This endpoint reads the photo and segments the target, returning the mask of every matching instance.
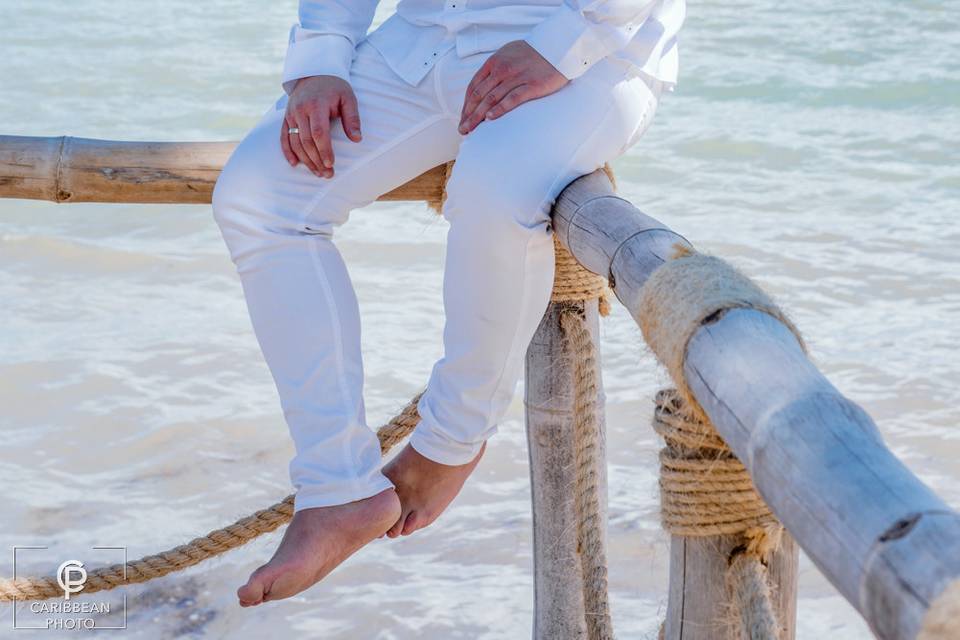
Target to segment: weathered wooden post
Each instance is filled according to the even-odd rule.
[[[574,461],[575,441],[574,386],[574,356],[565,338],[560,319],[567,303],[551,303],[527,351],[525,385],[526,425],[530,462],[534,548],[535,601],[533,640],[583,639],[587,637],[584,583],[576,532],[575,486],[577,469]],[[598,300],[588,300],[583,303],[587,325],[595,340],[598,335]],[[601,464],[599,492],[603,499],[602,510],[604,526],[606,518],[606,468]],[[598,389],[599,398],[602,402],[602,389]]]
[[[725,627],[731,627],[730,596],[727,585],[727,573],[732,559],[742,546],[742,536],[734,535],[687,537],[671,535],[668,606],[664,628],[664,639],[699,640],[719,640],[724,637]],[[773,609],[781,629],[781,635],[774,640],[791,640],[795,638],[798,548],[789,533],[784,532],[780,545],[767,562],[768,581],[771,589]]]

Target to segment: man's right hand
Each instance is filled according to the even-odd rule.
[[[349,83],[337,76],[322,75],[300,78],[291,91],[281,132],[281,144],[284,155],[293,167],[302,161],[317,177],[333,177],[334,157],[331,141],[332,121],[339,117],[345,133],[350,140],[358,143],[361,139],[360,120],[356,97]],[[289,133],[290,128],[299,128],[299,133]]]

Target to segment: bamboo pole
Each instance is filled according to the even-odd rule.
[[[583,578],[577,542],[574,492],[576,469],[574,462],[574,382],[572,354],[564,342],[560,321],[561,305],[552,302],[527,350],[525,390],[526,426],[530,462],[534,547],[535,603],[533,630],[533,640],[561,640],[586,638]],[[596,340],[598,333],[598,300],[585,302],[585,313],[591,334]],[[603,464],[601,470],[602,521],[606,522],[606,470]]]
[[[810,362],[787,327],[761,311],[737,309],[720,315],[694,335],[687,348],[685,375],[697,399],[724,440],[747,467],[756,486],[770,508],[840,593],[860,612],[878,637],[893,640],[915,639],[930,603],[960,576],[960,514],[946,505],[887,449],[872,419],[856,404],[842,396]],[[606,176],[597,171],[567,186],[554,208],[554,224],[561,241],[590,271],[611,276],[617,296],[637,319],[642,285],[680,238],[630,204],[614,196]]]
[[[219,173],[237,142],[144,142],[110,141],[63,136],[53,137],[0,136],[0,197],[42,200],[57,202],[149,203],[192,204],[209,203]],[[444,166],[439,166],[383,196],[379,200],[439,200],[444,178]]]

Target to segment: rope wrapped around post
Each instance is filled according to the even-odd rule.
[[[607,315],[609,290],[607,280],[584,269],[555,238],[556,264],[552,302],[562,306],[561,326],[574,358],[576,431],[575,440],[577,541],[582,571],[588,640],[612,640],[613,634],[608,595],[607,570],[602,529],[598,475],[604,461],[601,456],[598,393],[599,383],[596,362],[596,348],[584,316],[585,300],[599,299],[601,314]],[[126,563],[90,570],[82,594],[88,594],[144,582],[182,570],[243,545],[261,535],[274,531],[289,522],[293,516],[294,495],[290,495],[277,503],[182,545]],[[0,579],[0,601],[41,600],[63,596],[63,591],[55,577],[29,577],[14,579]],[[417,394],[395,417],[377,430],[383,456],[411,433],[420,419],[416,406],[422,394]],[[439,212],[445,196],[445,187],[439,200],[427,203]],[[444,167],[445,178],[449,178],[452,162]],[[613,180],[609,165],[603,168]]]
[[[731,622],[736,629],[734,637],[755,640],[775,640],[781,636],[781,626],[773,607],[765,562],[780,543],[783,529],[755,489],[749,473],[718,434],[686,384],[684,369],[686,347],[694,333],[703,325],[712,322],[728,309],[745,307],[763,310],[784,322],[804,344],[797,330],[765,292],[727,263],[715,257],[699,254],[678,245],[672,258],[654,272],[644,287],[640,323],[645,339],[678,387],[662,390],[656,395],[653,428],[666,442],[660,454],[661,519],[665,529],[676,536],[740,535],[742,542],[729,557],[726,582]]]

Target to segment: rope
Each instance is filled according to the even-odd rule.
[[[696,252],[688,247],[677,244],[670,259],[653,271],[642,288],[638,319],[644,339],[671,376],[685,404],[703,420],[707,422],[707,417],[687,385],[684,373],[687,344],[704,323],[730,309],[748,308],[765,312],[778,320],[792,331],[802,348],[806,350],[802,337],[792,322],[766,292],[724,260]]]
[[[739,627],[740,637],[752,640],[774,640],[780,637],[780,628],[772,602],[765,561],[779,545],[782,527],[756,492],[747,470],[728,448],[710,423],[706,421],[685,402],[677,389],[663,389],[656,394],[653,428],[666,441],[660,455],[661,518],[664,528],[673,535],[691,537],[739,535],[744,538],[731,559],[726,576],[726,584],[730,598],[730,608]]]
[[[141,583],[182,570],[243,545],[261,535],[271,532],[288,523],[293,517],[294,495],[289,495],[280,502],[240,519],[224,528],[214,530],[185,544],[123,564],[116,564],[89,572],[82,593],[89,594],[131,584]],[[41,600],[63,596],[63,589],[59,586],[55,577],[0,579],[0,601],[25,600]],[[383,455],[411,432],[419,421],[416,405],[421,394],[417,394],[400,413],[377,431]]]
[[[555,271],[553,289],[551,297],[551,302],[578,302],[590,299],[599,299],[599,315],[606,316],[610,311],[610,304],[609,299],[610,291],[607,279],[593,273],[583,268],[570,252],[560,243],[558,238],[554,234],[555,262]]]
[[[687,246],[675,245],[674,255],[652,273],[643,288],[638,319],[645,340],[662,364],[666,367],[677,388],[658,392],[652,426],[666,441],[661,454],[661,511],[663,527],[675,536],[741,536],[743,542],[733,552],[726,577],[731,609],[739,623],[739,637],[754,640],[767,640],[781,637],[771,598],[765,562],[778,547],[783,529],[755,489],[746,469],[724,443],[686,383],[684,367],[688,342],[702,326],[731,308],[749,308],[763,311],[780,321],[794,333],[802,349],[806,350],[802,336],[786,315],[764,291],[725,261],[697,253]]]
[[[735,556],[728,569],[726,578],[727,588],[730,594],[732,609],[735,613],[740,627],[740,637],[750,640],[764,640],[780,638],[780,627],[773,607],[771,590],[767,578],[766,566],[756,557],[744,552]]]
[[[764,528],[776,525],[777,521],[755,489],[746,468],[736,458],[716,432],[711,424],[700,419],[681,398],[676,389],[663,389],[656,394],[653,429],[665,439],[666,445],[660,453],[661,516],[664,528],[674,535],[695,537],[740,534],[757,527]]]
[[[567,349],[574,354],[574,464],[576,469],[575,496],[575,511],[577,519],[577,545],[581,566],[587,633],[589,640],[610,640],[614,638],[608,596],[608,578],[604,539],[604,524],[599,492],[600,474],[604,461],[598,402],[599,386],[595,344],[580,306],[563,305],[560,317],[560,323]]]

